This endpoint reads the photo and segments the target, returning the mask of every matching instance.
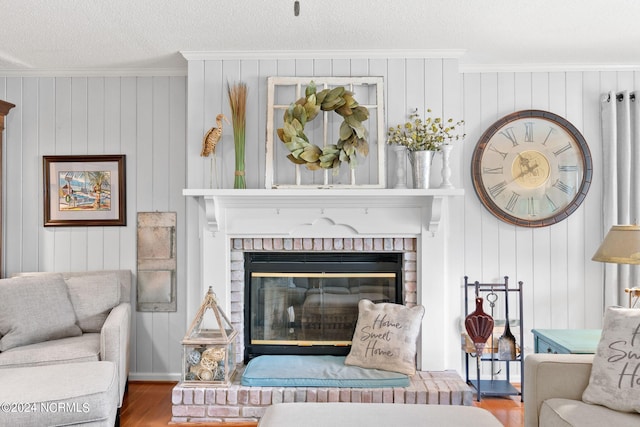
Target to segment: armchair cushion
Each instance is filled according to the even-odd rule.
[[[620,307],[608,307],[605,313],[602,335],[596,351],[588,385],[583,394],[582,399],[585,403],[600,404],[616,411],[629,412],[640,412],[640,361],[637,356],[640,352],[640,310]]]
[[[85,332],[100,332],[103,325],[111,309],[120,303],[120,284],[115,274],[99,275],[73,276],[65,279],[69,290],[70,298],[76,314],[78,326]]]
[[[603,406],[590,404],[577,400],[561,398],[552,398],[543,402],[540,411],[540,426],[563,426],[598,427],[606,425],[620,427],[633,427],[638,426],[638,418],[636,414],[613,411]]]
[[[15,347],[51,340],[82,335],[82,331],[76,324],[76,317],[68,293],[67,285],[61,275],[51,275],[47,277],[20,277],[0,280],[0,299],[4,308],[0,311],[0,351],[5,351]]]

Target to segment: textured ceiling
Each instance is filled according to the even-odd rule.
[[[463,67],[548,66],[588,66],[627,67],[640,66],[640,0],[300,0],[300,15],[294,17],[294,0],[109,0],[1,0],[0,5],[0,70],[14,71],[29,70],[184,69],[187,64],[180,51],[213,51],[218,52],[251,51],[420,50],[462,50],[460,61]]]

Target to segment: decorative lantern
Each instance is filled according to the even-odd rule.
[[[236,370],[236,357],[235,340],[237,333],[224,313],[217,304],[216,296],[210,286],[208,292],[182,342],[183,346],[183,366],[182,385],[228,385],[231,381]],[[202,320],[209,321],[211,316],[205,320],[205,314],[208,310],[212,311],[215,323],[211,328],[207,328]]]

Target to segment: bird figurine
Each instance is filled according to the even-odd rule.
[[[222,136],[223,128],[222,120],[224,119],[229,125],[230,123],[224,114],[218,114],[216,117],[216,127],[212,127],[205,135],[203,139],[201,154],[201,157],[207,157],[211,156],[210,186],[212,188],[217,187],[217,177],[216,154],[215,149]]]
[[[205,135],[203,139],[202,151],[200,155],[203,157],[207,157],[212,154],[215,154],[215,149],[222,135],[223,127],[222,121],[223,119],[229,124],[230,124],[229,120],[222,114],[218,114],[216,117],[216,121],[217,127],[212,127]]]

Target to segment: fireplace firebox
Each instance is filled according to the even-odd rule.
[[[365,299],[380,302],[402,303],[402,253],[361,253],[270,252],[245,252],[244,262],[245,266],[244,353],[245,364],[252,358],[263,354],[332,355],[346,355],[349,351],[358,313],[358,300]]]

